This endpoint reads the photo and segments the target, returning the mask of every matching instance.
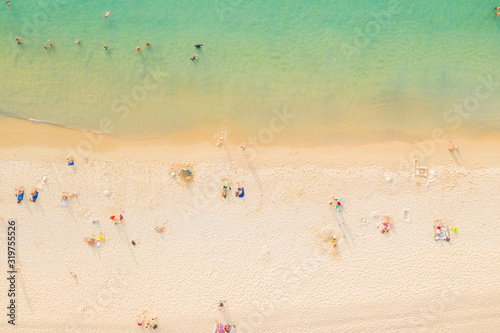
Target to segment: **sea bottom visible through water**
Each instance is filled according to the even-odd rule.
[[[436,128],[451,136],[475,137],[498,133],[500,126],[499,72],[497,62],[500,46],[497,42],[500,20],[495,17],[494,1],[461,0],[448,4],[424,0],[417,3],[408,3],[396,0],[350,1],[278,1],[202,0],[195,3],[142,1],[139,6],[135,1],[86,1],[59,0],[49,3],[13,2],[10,10],[5,7],[0,12],[0,84],[0,114],[11,117],[37,119],[73,128],[108,133],[124,139],[136,139],[175,136],[190,141],[227,135],[268,144],[321,144],[392,140],[426,140]]]

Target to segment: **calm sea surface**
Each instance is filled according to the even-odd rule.
[[[317,144],[344,143],[368,140],[404,140],[427,139],[434,128],[441,128],[450,136],[475,136],[500,132],[500,55],[500,17],[496,19],[494,9],[500,2],[479,0],[458,0],[453,2],[360,0],[314,1],[291,0],[267,1],[214,0],[180,1],[122,0],[80,1],[68,0],[20,1],[12,0],[12,9],[0,5],[0,115],[37,119],[75,128],[109,133],[128,139],[177,135],[211,137],[225,128],[229,134],[255,138],[263,143],[281,143],[308,142]],[[205,44],[199,51],[193,47],[194,43]],[[107,11],[112,11],[108,19],[101,19]],[[22,45],[17,45],[15,37],[22,38]],[[197,53],[198,60],[190,60]]]

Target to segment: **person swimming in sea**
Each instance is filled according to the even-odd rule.
[[[198,54],[194,55],[194,56],[189,59],[193,61],[194,61],[198,59]]]
[[[148,47],[151,47],[151,43],[147,42],[149,43],[146,43],[147,48]]]
[[[12,5],[10,1],[6,1],[6,4],[9,10],[11,9],[10,6]]]
[[[103,47],[104,50],[107,50],[108,48],[107,44],[106,46],[105,44]]]
[[[497,18],[499,15],[500,17],[500,7],[495,7],[496,13]]]
[[[105,12],[107,13],[103,16],[103,20],[107,19],[111,13],[109,10],[108,12]]]
[[[21,45],[22,41],[23,40],[16,37],[16,41],[18,45]]]
[[[205,46],[202,44],[196,44],[193,46],[197,49],[201,49],[201,47]]]

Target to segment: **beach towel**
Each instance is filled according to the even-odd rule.
[[[335,208],[337,212],[343,212],[344,206],[344,202],[346,201],[342,198],[338,198],[336,204],[336,208]]]
[[[213,333],[225,333],[225,329],[227,328],[231,329],[228,331],[231,333],[233,333],[234,325],[225,324],[221,323],[216,323],[214,329]]]

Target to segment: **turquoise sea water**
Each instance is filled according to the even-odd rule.
[[[201,136],[211,136],[224,126],[231,132],[256,137],[266,129],[273,131],[273,141],[286,143],[296,139],[324,144],[334,141],[401,139],[426,139],[436,126],[450,135],[474,136],[498,132],[500,125],[500,86],[483,83],[500,81],[498,62],[500,53],[500,17],[496,19],[494,9],[500,2],[479,0],[460,0],[444,4],[429,0],[414,2],[387,0],[334,1],[270,0],[242,1],[238,0],[160,1],[143,0],[101,1],[48,0],[31,2],[11,0],[13,9],[0,6],[0,114],[22,118],[33,118],[75,128],[106,132],[126,138],[138,138],[197,132]],[[274,121],[277,112],[292,114],[282,130],[280,120]],[[205,44],[201,51],[192,46],[196,43]],[[103,21],[101,16],[111,10],[111,16]],[[195,53],[200,57],[195,63],[189,60]],[[23,38],[22,46],[16,44],[15,37]],[[53,49],[44,49],[51,41]],[[141,52],[134,51],[137,46],[143,47]],[[453,105],[462,105],[461,111]]]

